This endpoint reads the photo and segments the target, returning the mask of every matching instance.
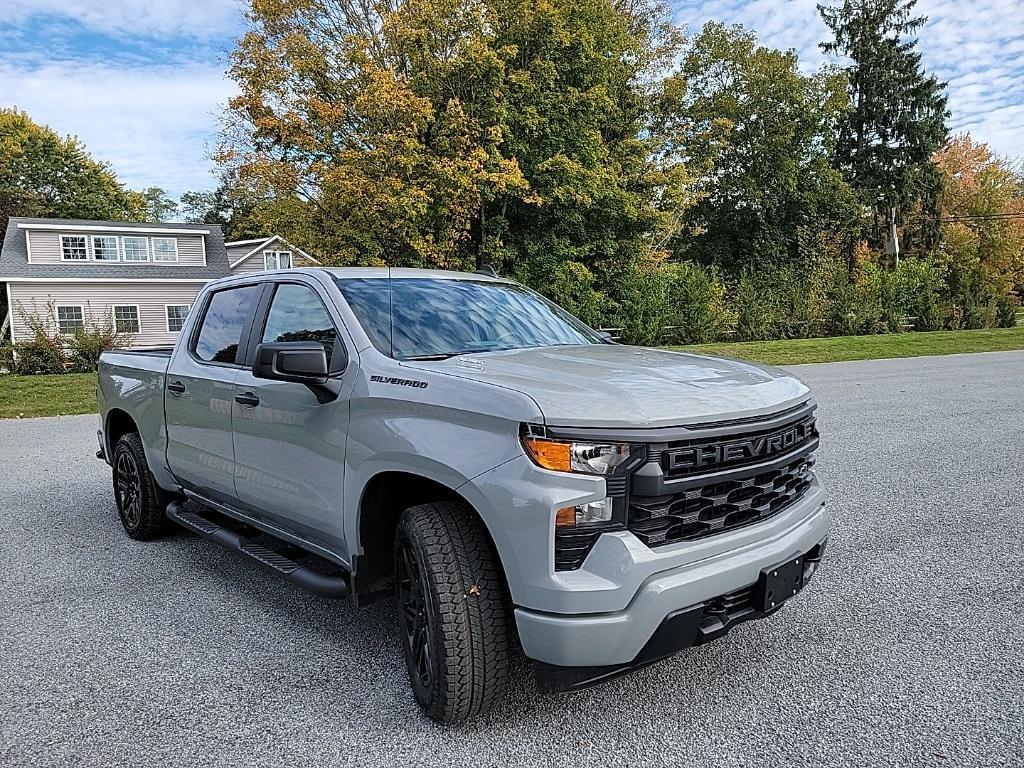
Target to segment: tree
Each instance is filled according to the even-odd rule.
[[[983,270],[987,282],[1001,295],[1018,286],[1024,285],[1024,177],[1018,168],[992,153],[987,145],[974,142],[968,133],[954,137],[934,158],[943,180],[941,203],[943,242],[940,252],[948,265],[964,269],[976,266]]]
[[[672,225],[672,212],[686,196],[684,166],[662,140],[671,123],[659,119],[674,92],[662,74],[678,47],[678,35],[649,2],[485,0],[330,1],[283,0],[255,5],[248,30],[234,54],[231,73],[241,92],[232,102],[220,159],[257,201],[256,216],[264,226],[339,263],[475,267],[487,261],[540,285],[558,263],[572,261],[594,270],[607,260],[643,251]]]
[[[755,35],[743,28],[709,21],[688,46],[681,70],[687,86],[682,112],[690,125],[686,148],[692,158],[701,159],[700,200],[685,214],[686,234],[675,242],[677,255],[724,268],[735,275],[743,269],[763,268],[798,262],[806,256],[801,247],[802,240],[814,240],[822,230],[850,239],[858,223],[859,209],[853,192],[829,163],[837,126],[848,106],[843,76],[830,69],[806,76],[799,71],[796,54],[758,46]]]
[[[159,222],[170,220],[177,212],[178,204],[168,196],[165,190],[159,187],[152,186],[142,192],[146,207],[146,217],[148,221]]]
[[[219,185],[214,190],[204,191],[187,191],[180,196],[179,209],[185,223],[200,223],[221,224],[226,240],[250,239],[271,234],[256,220],[254,213],[257,203],[248,196],[245,189],[241,188],[231,174],[224,174]]]
[[[0,109],[0,238],[5,230],[9,216],[25,216],[136,221],[144,218],[144,203],[141,196],[124,188],[118,181],[109,167],[92,159],[82,144],[73,136],[61,137],[48,127],[37,124],[25,113],[14,109]]]
[[[841,125],[835,151],[836,164],[874,215],[873,239],[878,240],[887,226],[897,220],[916,203],[925,221],[932,223],[921,230],[925,247],[932,247],[937,239],[937,195],[939,178],[930,158],[948,137],[945,83],[923,72],[914,35],[928,19],[913,14],[916,0],[844,0],[840,6],[817,6],[834,39],[820,45],[825,52],[847,56],[852,62],[846,69],[851,106],[847,119]]]

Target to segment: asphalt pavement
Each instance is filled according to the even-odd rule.
[[[820,407],[819,475],[828,488],[834,521],[827,558],[811,586],[771,618],[739,626],[725,638],[594,689],[569,695],[539,696],[524,663],[518,665],[506,703],[486,718],[459,727],[439,727],[421,716],[409,692],[390,601],[361,611],[299,590],[211,543],[182,532],[146,545],[125,537],[114,513],[108,467],[94,459],[96,416],[0,422],[0,766],[491,766],[518,765],[859,766],[1024,766],[1024,352],[799,366],[793,369],[814,388]]]

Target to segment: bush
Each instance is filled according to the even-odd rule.
[[[0,373],[13,373],[15,368],[14,357],[14,349],[13,345],[7,344],[0,344]]]
[[[67,372],[69,362],[60,337],[48,334],[44,329],[32,328],[33,337],[26,341],[16,343],[13,348],[13,356],[11,372],[24,375],[39,374],[59,374]]]
[[[1010,328],[1016,326],[1016,317],[1018,306],[1016,302],[1009,296],[1003,295],[996,300],[996,326],[1003,328]]]
[[[662,343],[663,332],[669,316],[668,293],[669,281],[664,263],[654,257],[637,257],[620,266],[605,265],[604,282],[607,287],[609,308],[606,314],[608,326],[618,329],[616,335],[621,343],[651,346]]]
[[[105,322],[98,322],[91,320],[84,329],[76,333],[67,343],[69,354],[71,370],[82,373],[91,372],[97,369],[100,355],[105,351],[118,347],[126,346],[130,341],[130,335],[116,332],[112,319]]]
[[[593,327],[603,325],[604,294],[594,289],[595,276],[586,266],[578,262],[569,261],[557,265],[554,269],[548,285],[543,291],[550,299]]]
[[[26,312],[19,307],[19,318],[33,334],[29,340],[15,343],[10,349],[9,366],[1,356],[0,363],[12,373],[25,374],[59,374],[69,372],[90,372],[96,370],[100,354],[115,347],[128,345],[131,335],[116,332],[112,318],[99,320],[90,314],[85,317],[84,328],[71,337],[65,337],[52,329],[53,305],[49,304],[47,313]]]
[[[691,261],[663,266],[666,282],[666,300],[669,314],[667,319],[669,327],[665,334],[665,341],[672,343],[708,343],[723,337],[735,320],[726,300],[726,286],[715,269],[706,269]]]

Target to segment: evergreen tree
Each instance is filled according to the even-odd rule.
[[[919,206],[922,219],[932,224],[923,228],[924,245],[934,246],[938,229],[938,186],[942,181],[930,158],[948,138],[945,84],[923,71],[914,35],[928,19],[914,14],[915,0],[844,0],[840,6],[817,6],[835,40],[821,44],[823,51],[848,57],[852,63],[846,68],[852,109],[840,127],[835,153],[836,164],[875,216],[873,238],[877,240],[887,226],[913,206]]]

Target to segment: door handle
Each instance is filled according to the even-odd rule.
[[[257,407],[260,403],[260,398],[255,394],[251,392],[244,392],[246,393],[241,393],[235,396],[235,402],[241,405],[251,407]]]
[[[186,390],[185,384],[180,381],[175,381],[167,384],[167,390],[173,393],[178,394],[184,393]]]

